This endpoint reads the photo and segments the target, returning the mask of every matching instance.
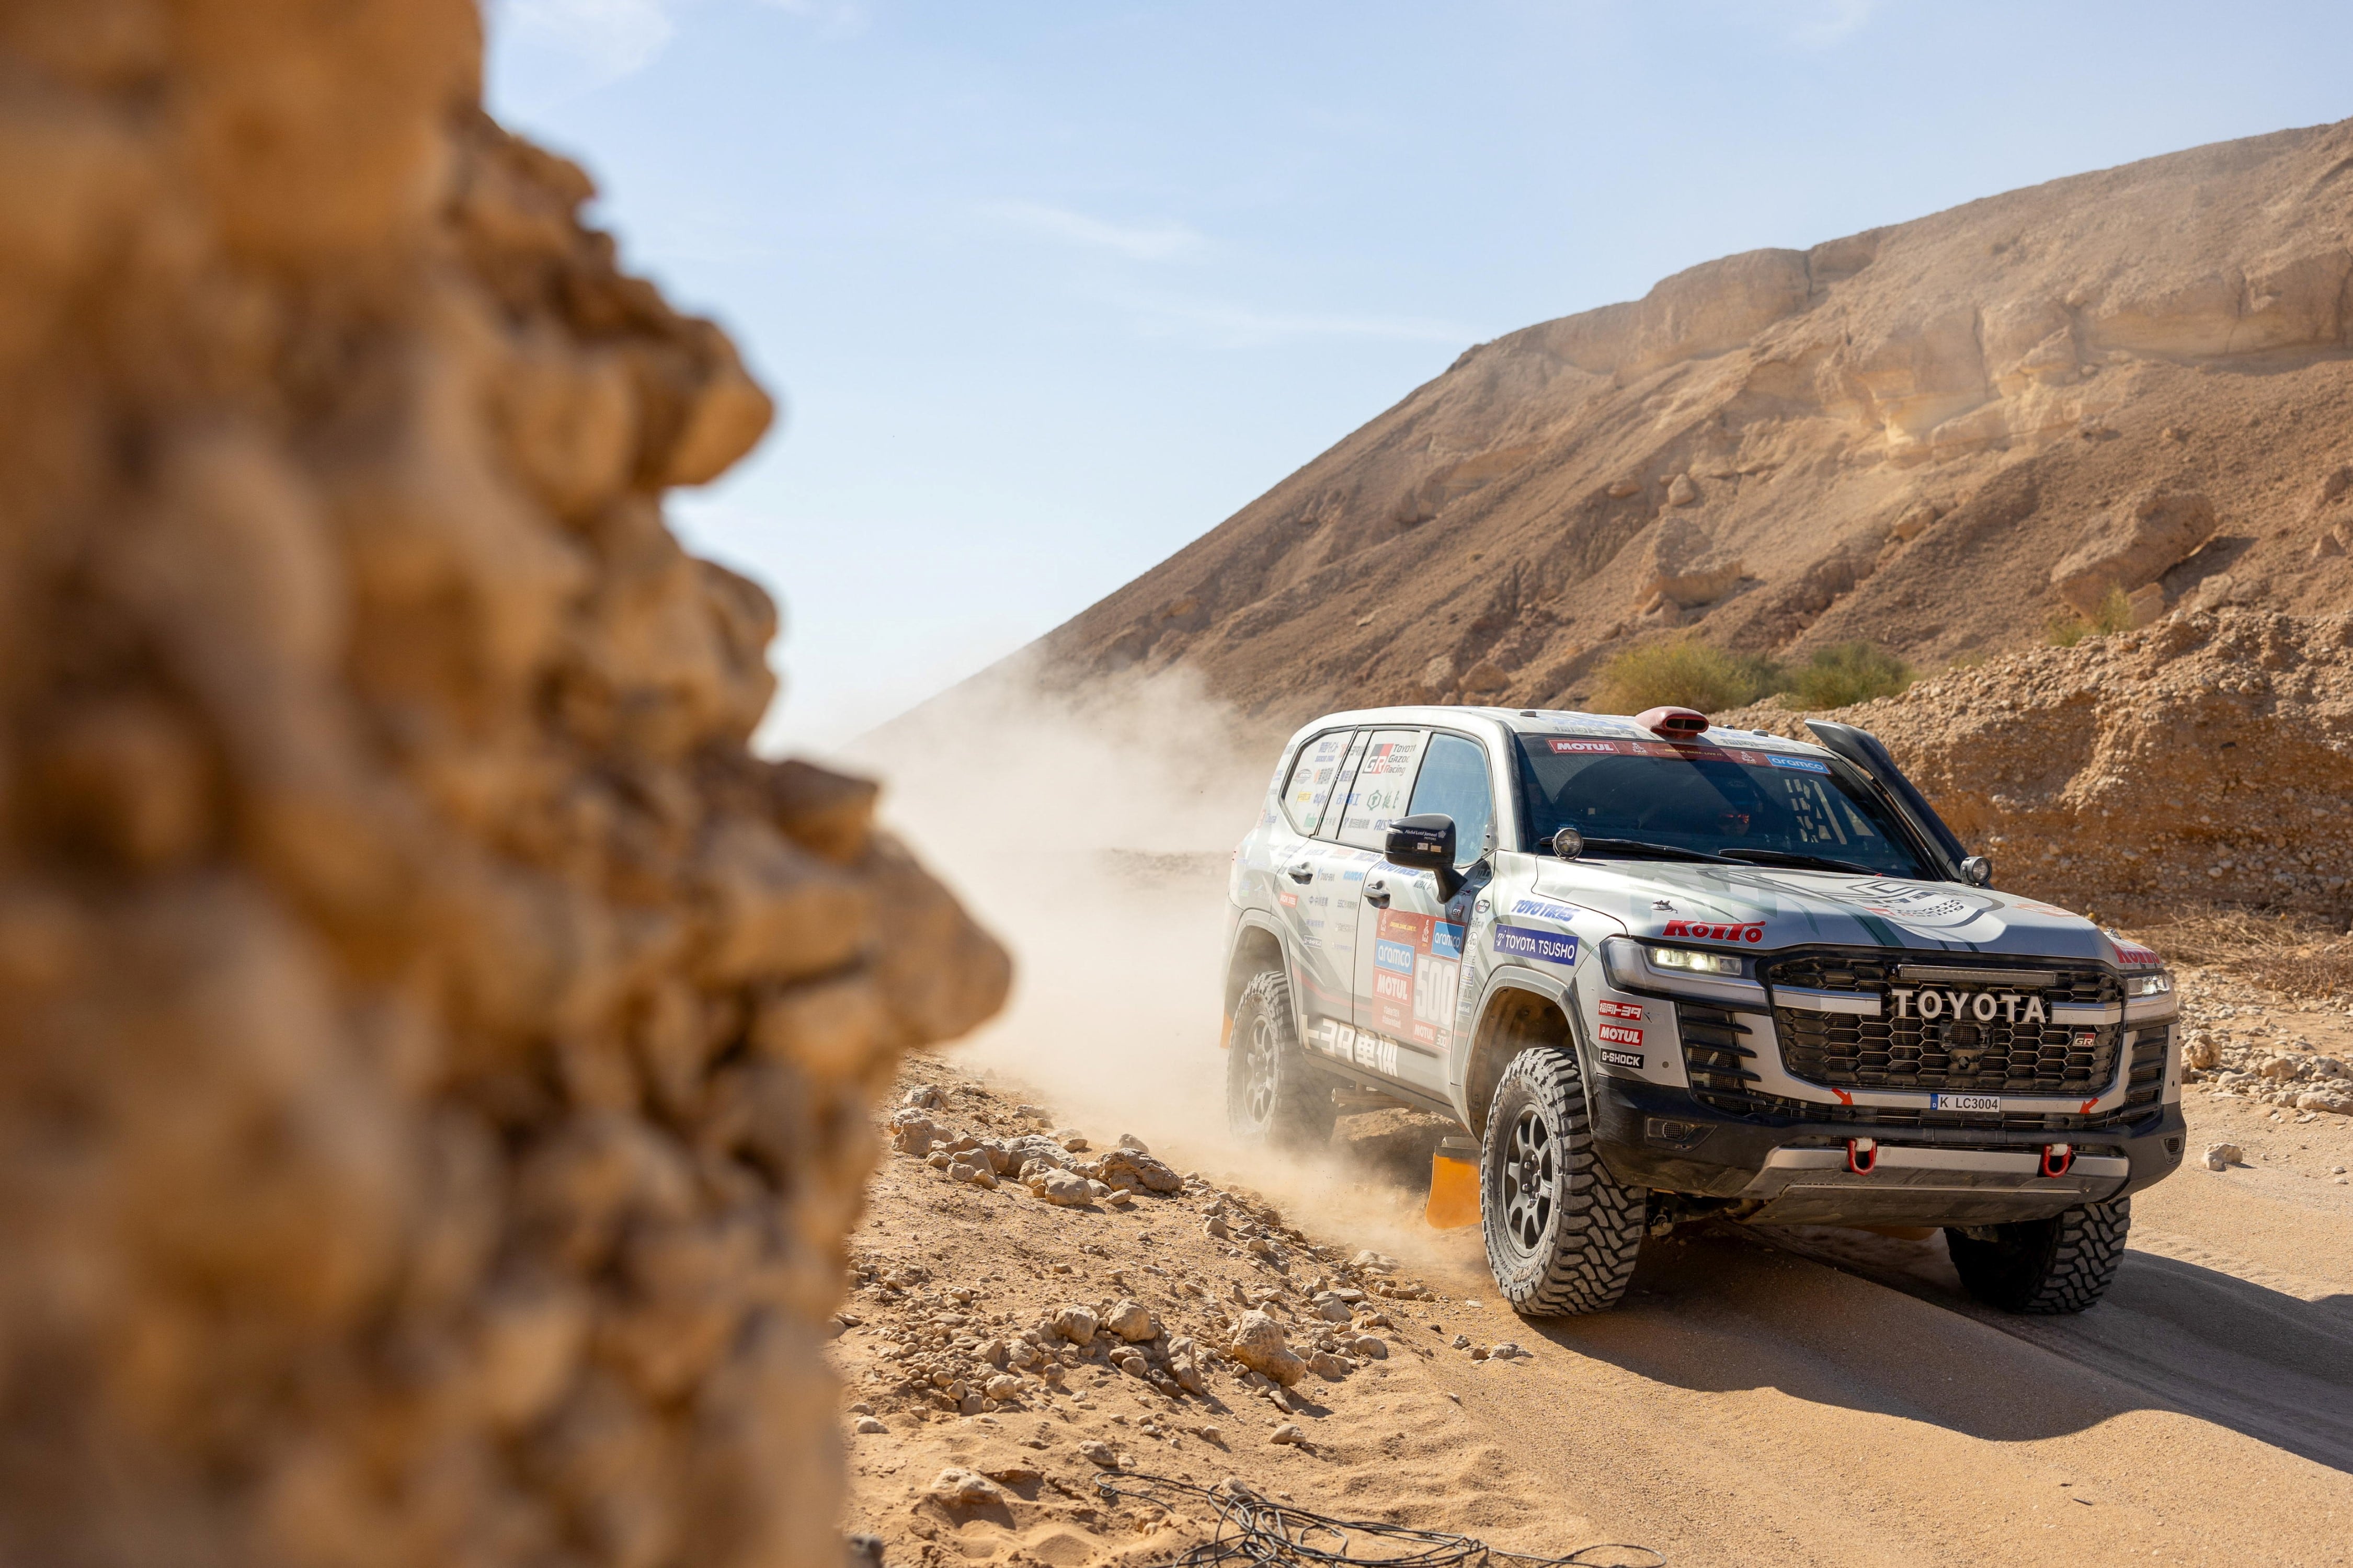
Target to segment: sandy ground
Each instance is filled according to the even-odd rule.
[[[878,1535],[886,1562],[1077,1564],[1158,1559],[1198,1538],[1196,1523],[1103,1503],[1081,1443],[1100,1441],[1124,1467],[1213,1482],[1225,1476],[1326,1511],[1473,1533],[1521,1552],[1564,1552],[1599,1542],[1642,1542],[1675,1564],[2014,1563],[2023,1559],[2325,1564],[2353,1560],[2353,1121],[2252,1104],[2198,1088],[2189,1096],[2193,1146],[2236,1142],[2247,1163],[2222,1172],[2190,1167],[2137,1200],[2132,1249],[2109,1298],[2080,1318],[2017,1319],[1978,1308],[1959,1290],[1939,1238],[1911,1243],[1858,1231],[1686,1227],[1648,1247],[1631,1295],[1612,1314],[1543,1323],[1518,1321],[1494,1300],[1474,1231],[1439,1234],[1411,1225],[1410,1142],[1370,1131],[1268,1215],[1208,1156],[1180,1195],[1139,1194],[1130,1207],[1049,1208],[1013,1181],[987,1193],[895,1153],[875,1181],[855,1257],[870,1269],[834,1348],[850,1414],[885,1429],[848,1435],[854,1492],[845,1528]],[[935,1341],[1013,1333],[1060,1303],[1141,1300],[1173,1334],[1214,1342],[1247,1296],[1288,1325],[1295,1349],[1314,1330],[1314,1288],[1352,1280],[1433,1297],[1364,1302],[1390,1353],[1271,1398],[1211,1361],[1206,1396],[1166,1397],[1138,1379],[1081,1358],[1058,1392],[1032,1374],[1003,1406],[955,1415],[906,1386],[885,1334],[916,1336],[944,1310],[967,1320]],[[1009,1114],[1026,1092],[926,1059],[908,1080],[943,1085],[952,1104],[938,1119],[985,1137],[1028,1126]],[[976,1506],[941,1503],[924,1490],[950,1465],[1001,1476],[997,1497]],[[1206,1232],[1209,1210],[1264,1220],[1271,1258]],[[1343,1261],[1368,1245],[1400,1256],[1396,1273],[1351,1273]],[[928,1278],[897,1291],[879,1277],[911,1262]],[[1508,1339],[1532,1353],[1476,1361],[1472,1351]],[[1283,1423],[1300,1427],[1303,1446],[1269,1440]],[[1122,1129],[1086,1126],[1098,1150]]]

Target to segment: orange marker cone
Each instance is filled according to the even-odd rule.
[[[1466,1138],[1447,1138],[1433,1155],[1430,1186],[1425,1210],[1426,1223],[1440,1230],[1461,1228],[1477,1224],[1481,1217],[1480,1153],[1477,1142]]]

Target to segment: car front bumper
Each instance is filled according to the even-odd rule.
[[[1760,1223],[1805,1224],[1977,1225],[2049,1217],[2069,1208],[2123,1196],[2159,1180],[2179,1167],[2188,1141],[2179,1105],[2159,1104],[2131,1123],[2075,1131],[1751,1120],[1714,1110],[1681,1089],[1608,1078],[1592,1079],[1593,1128],[1601,1159],[1618,1179],[1631,1185],[1732,1202],[1735,1216]],[[2060,1142],[2070,1144],[2073,1156],[2063,1174],[2042,1174],[2044,1147]],[[1877,1163],[1866,1173],[1850,1169],[1848,1147],[1857,1138],[1874,1142]]]

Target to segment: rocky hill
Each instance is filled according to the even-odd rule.
[[[1038,650],[1068,677],[1190,666],[1212,691],[1273,725],[1343,702],[1447,700],[1564,706],[1587,695],[1599,663],[1630,642],[1687,629],[1726,647],[1782,654],[1865,637],[1929,665],[2037,643],[2052,617],[2127,594],[2137,617],[2236,602],[2309,614],[2342,606],[2353,586],[2353,121],[2227,142],[2037,186],[1811,247],[1737,254],[1665,279],[1642,299],[1548,321],[1482,345],[1194,543],[1050,635]]]

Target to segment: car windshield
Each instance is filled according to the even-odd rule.
[[[1577,826],[1599,855],[1664,853],[1671,858],[1722,858],[1756,865],[1840,869],[1906,877],[1935,877],[1904,827],[1859,773],[1835,760],[1717,745],[1712,742],[1652,742],[1568,736],[1523,735],[1516,738],[1531,820],[1530,851],[1543,851],[1560,826]]]

